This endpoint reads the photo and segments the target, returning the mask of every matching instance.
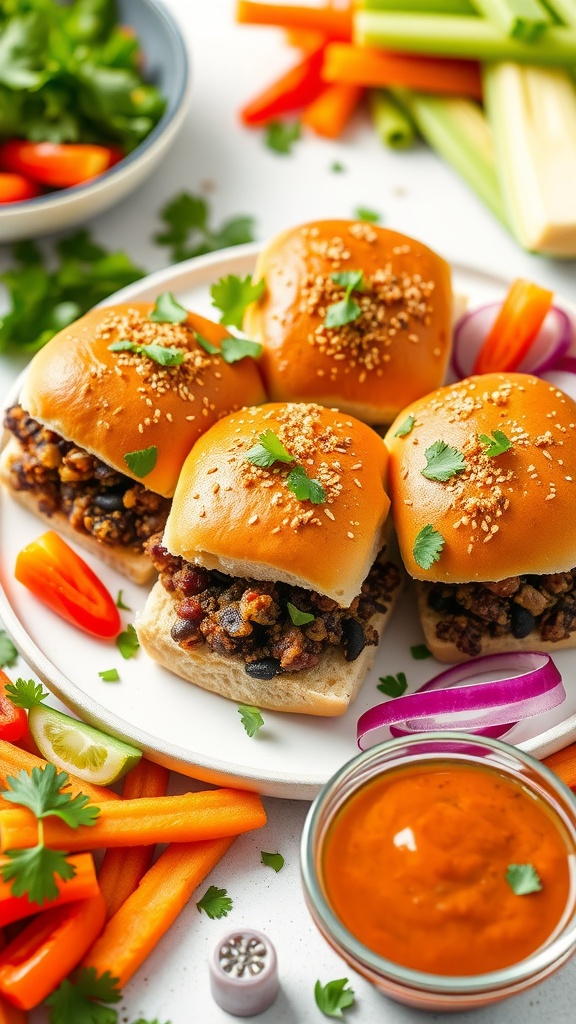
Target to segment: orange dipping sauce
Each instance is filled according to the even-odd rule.
[[[550,938],[562,920],[569,901],[575,851],[559,816],[544,802],[508,776],[490,768],[437,761],[393,770],[355,792],[338,812],[325,838],[321,873],[328,902],[347,929],[370,950],[405,967],[440,975],[473,975],[498,970],[526,958]],[[542,891],[517,896],[505,878],[510,865],[532,864],[542,882]]]

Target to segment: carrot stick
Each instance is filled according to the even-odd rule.
[[[569,746],[543,759],[543,763],[552,771],[569,787],[576,787],[576,742]]]
[[[334,8],[330,6],[313,7],[270,3],[258,3],[251,0],[238,0],[236,11],[236,19],[238,23],[246,24],[276,26],[293,29],[316,31],[331,39],[350,40],[352,36],[352,8]]]
[[[35,756],[6,741],[0,740],[0,788],[6,788],[6,776],[16,776],[22,768],[30,774],[34,767],[45,768],[47,763],[43,758]],[[89,796],[91,802],[99,804],[103,801],[119,800],[121,798],[108,788],[90,784],[70,774],[70,781],[67,791],[73,794],[82,793]]]
[[[342,43],[331,43],[326,46],[322,73],[326,82],[339,82],[369,87],[395,85],[400,85],[426,92],[443,93],[467,96],[482,99],[482,89],[479,64],[473,61],[394,53]]]
[[[326,86],[322,92],[305,110],[301,118],[302,123],[313,130],[316,134],[329,138],[336,138],[341,135],[362,97],[364,91],[362,87],[345,83],[333,83]]]
[[[552,304],[553,292],[524,279],[516,279],[512,284],[493,325],[485,339],[478,353],[473,370],[476,375],[496,371],[512,371],[518,367],[535,339]]]
[[[111,848],[107,850],[102,862],[98,878],[99,884],[107,904],[107,919],[111,917],[134,891],[151,864],[154,852],[154,845],[123,848]],[[165,796],[170,774],[167,769],[143,758],[125,777],[122,792],[123,799]]]
[[[27,1024],[28,1016],[25,1011],[14,1006],[2,999],[0,1002],[0,1024]]]
[[[316,32],[297,29],[287,29],[285,32],[285,39],[288,44],[307,53],[317,49],[326,42],[326,37]]]
[[[56,818],[50,816],[43,821],[44,842],[49,847],[73,852],[113,846],[117,847],[172,842],[190,842],[239,834],[262,826],[267,819],[259,796],[253,793],[229,789],[219,789],[181,795],[99,803],[100,815],[94,825],[72,828]],[[37,820],[27,809],[0,810],[0,852],[34,846],[38,840]]]
[[[262,125],[282,115],[306,106],[315,99],[323,89],[322,68],[325,48],[322,46],[307,55],[278,79],[273,82],[241,109],[240,116],[243,123],[249,126]]]
[[[99,888],[92,856],[88,854],[79,854],[69,858],[69,862],[74,866],[76,874],[66,881],[55,875],[55,881],[60,894],[53,900],[45,902],[41,905],[29,900],[27,894],[16,898],[11,891],[12,882],[6,882],[0,876],[0,927],[36,913],[78,900],[88,899],[97,895]],[[0,872],[3,864],[7,862],[7,858],[0,858]]]
[[[169,846],[145,875],[137,889],[123,904],[106,925],[102,933],[87,954],[81,966],[96,969],[97,976],[109,971],[119,979],[119,987],[123,987],[137,970],[173,922],[193,892],[227,851],[234,837],[228,837],[200,842],[174,844]]]

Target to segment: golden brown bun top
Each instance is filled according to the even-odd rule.
[[[383,527],[390,504],[383,485],[388,456],[382,439],[367,426],[336,411],[312,405],[268,404],[224,417],[198,441],[183,467],[164,535],[164,545],[174,554],[232,575],[263,579],[283,580],[330,596],[346,608],[357,594],[383,542]],[[289,463],[278,461],[266,469],[247,462],[247,455],[265,431],[272,431],[295,461]],[[287,476],[299,464],[310,478],[321,482],[327,501],[317,504],[297,498],[287,486]]]
[[[425,245],[397,232],[358,221],[325,220],[290,229],[272,240],[258,257],[254,279],[264,278],[267,287],[261,299],[247,309],[244,326],[248,334],[266,346],[260,364],[271,399],[287,401],[314,401],[341,408],[370,423],[389,423],[404,405],[438,387],[443,381],[451,344],[451,288],[449,264]],[[353,290],[350,298],[362,308],[361,316],[342,327],[328,328],[323,325],[329,306],[344,300],[345,286],[332,280],[332,275],[362,270],[363,291]]]
[[[404,409],[385,437],[390,452],[389,487],[401,552],[409,573],[419,579],[450,582],[495,581],[523,573],[544,574],[565,571],[576,566],[576,402],[547,382],[531,375],[494,373],[470,378],[441,389]],[[427,463],[426,451],[439,440],[461,453],[467,466],[443,482],[423,476]],[[445,541],[438,560],[427,569],[416,563],[413,550],[418,533],[429,524]],[[512,445],[507,451],[489,457],[487,442],[479,436],[491,437],[494,431],[501,431]],[[409,427],[413,416],[415,425],[402,436],[396,435]]]
[[[171,497],[183,462],[194,443],[221,415],[248,403],[258,404],[266,399],[258,369],[249,357],[229,366],[221,357],[204,352],[194,337],[196,331],[216,347],[229,334],[225,328],[191,312],[184,324],[156,323],[149,319],[152,303],[134,303],[95,309],[58,334],[32,359],[19,400],[25,410],[34,418],[128,476],[141,481],[150,490]],[[125,340],[141,345],[155,344],[185,351],[183,364],[164,367],[141,353],[108,350],[112,343]],[[125,454],[156,447],[156,465],[141,478],[126,465]]]

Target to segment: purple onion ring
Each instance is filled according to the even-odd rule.
[[[572,321],[565,311],[554,305],[546,315],[541,328],[526,354],[516,369],[517,372],[531,373],[538,375],[556,367],[559,361],[567,355],[573,338],[574,330]],[[471,375],[478,354],[501,308],[502,303],[492,303],[477,308],[464,314],[455,326],[452,354],[452,369],[458,379],[463,379]]]

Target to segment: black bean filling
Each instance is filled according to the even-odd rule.
[[[4,425],[19,441],[23,452],[10,466],[11,485],[15,490],[31,492],[37,496],[39,511],[49,516],[57,512],[64,513],[75,530],[94,536],[100,543],[142,551],[144,542],[164,526],[169,510],[169,501],[107,465],[88,452],[43,426],[29,416],[17,405],[6,411]]]
[[[345,609],[329,598],[308,590],[283,583],[237,578],[195,566],[168,552],[162,545],[160,533],[147,544],[147,550],[160,575],[160,580],[166,591],[174,596],[176,617],[171,630],[172,639],[185,650],[203,643],[217,654],[242,657],[246,671],[252,677],[268,680],[280,673],[307,670],[318,664],[323,653],[332,646],[337,647],[347,661],[353,662],[367,645],[377,645],[380,637],[370,621],[375,614],[385,612],[400,581],[399,570],[392,563],[384,561],[381,553],[363,584],[361,594]],[[313,621],[295,626],[288,609],[288,602],[300,611],[314,616]]]
[[[541,575],[515,576],[496,582],[461,584],[428,584],[428,606],[443,617],[436,624],[437,638],[452,643],[464,654],[474,657],[482,652],[482,642],[484,637],[499,637],[510,634],[516,638],[524,638],[534,631],[542,641],[557,642],[567,639],[576,628],[576,568],[566,572]]]

